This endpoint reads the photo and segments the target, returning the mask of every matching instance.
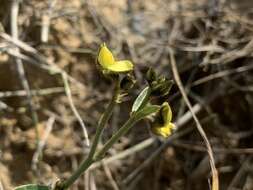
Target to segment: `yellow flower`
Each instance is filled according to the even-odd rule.
[[[103,43],[100,48],[98,56],[98,61],[100,65],[103,69],[103,70],[115,73],[121,73],[128,72],[133,70],[133,65],[131,61],[127,60],[115,61],[114,57],[110,50],[107,47],[105,43]]]
[[[151,126],[151,131],[156,135],[164,137],[169,137],[172,133],[173,129],[175,129],[176,128],[174,124],[171,122],[172,118],[172,112],[170,107],[168,103],[166,102],[164,102],[161,107],[160,111],[157,114],[154,122]]]
[[[173,129],[175,129],[175,125],[172,123],[168,123],[170,124],[167,124],[161,127],[162,126],[155,126],[155,127],[153,126],[151,127],[151,131],[156,135],[160,136],[165,137],[165,138],[170,136],[172,133]]]

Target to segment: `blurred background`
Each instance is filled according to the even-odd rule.
[[[169,78],[173,78],[169,56],[169,49],[173,49],[178,70],[186,92],[213,148],[220,181],[220,189],[239,190],[253,190],[253,169],[252,165],[253,143],[252,139],[253,131],[253,40],[253,1],[249,0],[121,0],[115,1],[111,0],[0,0],[0,159],[0,190],[11,189],[15,186],[32,182],[36,183],[49,184],[58,179],[68,177],[90,150],[85,146],[83,129],[71,106],[70,91],[72,100],[88,131],[90,139],[93,139],[98,121],[112,95],[112,85],[110,80],[104,78],[96,67],[96,55],[100,44],[105,41],[118,59],[131,59],[135,65],[135,75],[138,81],[129,98],[115,109],[103,136],[103,141],[109,138],[113,132],[117,130],[126,119],[134,99],[146,83],[142,74],[146,67],[150,67]],[[92,167],[71,189],[76,190],[82,189],[89,190],[117,190],[121,189],[132,190],[210,190],[210,168],[205,146],[201,137],[176,85],[174,85],[169,96],[156,102],[169,101],[173,111],[173,121],[178,123],[179,129],[174,133],[173,138],[159,139],[150,134],[148,121],[140,122],[110,150],[104,161]],[[67,91],[61,76],[63,72],[70,87]],[[37,156],[41,152],[43,156]]]

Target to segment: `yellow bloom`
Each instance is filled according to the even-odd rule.
[[[98,61],[102,68],[106,71],[112,72],[115,73],[119,73],[128,72],[133,70],[133,65],[131,61],[127,60],[115,61],[114,57],[110,50],[107,47],[105,43],[103,43],[100,48],[98,56]]]
[[[168,102],[164,102],[161,107],[161,108],[160,112],[164,123],[167,124],[171,122],[172,118],[172,113],[170,105],[169,106]]]
[[[173,129],[175,129],[175,125],[171,122],[172,118],[172,112],[170,107],[168,103],[166,102],[164,102],[161,107],[160,111],[157,114],[154,122],[151,126],[151,131],[156,135],[164,137],[169,137],[172,133]]]
[[[165,137],[165,138],[170,136],[172,133],[173,129],[175,129],[175,125],[173,123],[169,123],[165,125],[161,127],[162,126],[153,126],[151,127],[151,131],[156,135],[160,136]]]

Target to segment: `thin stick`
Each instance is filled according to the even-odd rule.
[[[48,41],[49,32],[50,28],[50,21],[52,16],[53,8],[57,2],[57,0],[53,0],[49,2],[49,7],[47,11],[42,15],[42,19],[41,34],[41,41],[45,43],[49,42]]]
[[[32,119],[35,126],[36,132],[36,142],[38,145],[39,140],[39,136],[37,126],[38,121],[38,117],[36,111],[35,111],[31,93],[30,90],[29,84],[25,74],[24,66],[22,60],[18,58],[15,59],[17,66],[17,68],[21,82],[23,87],[27,93],[27,97],[29,104],[29,108],[31,112]],[[21,1],[17,0],[12,0],[11,11],[11,33],[13,38],[18,40],[18,21],[19,3]],[[15,47],[14,52],[19,52],[19,49]]]
[[[2,183],[0,178],[0,190],[4,190],[3,184]]]
[[[44,135],[41,139],[38,144],[37,149],[33,156],[32,161],[32,167],[34,171],[37,171],[37,167],[39,160],[39,159],[42,154],[43,148],[44,148],[49,135],[51,132],[55,121],[55,117],[53,116],[51,116],[48,120],[46,124],[46,129]]]
[[[209,61],[210,62],[203,62],[202,66],[203,65],[206,65],[210,63],[211,64],[226,64],[231,62],[242,57],[246,57],[251,55],[253,48],[253,40],[251,40],[241,50],[233,50],[229,52],[223,54],[219,57]]]
[[[164,148],[168,146],[172,141],[185,135],[192,131],[192,128],[187,128],[179,132],[175,133],[168,139],[158,148],[150,155],[147,159],[131,173],[123,180],[123,184],[127,184],[131,181],[144,169],[164,150]]]
[[[152,145],[155,141],[155,138],[148,138],[140,143],[119,153],[104,160],[94,163],[90,168],[90,169],[94,169],[101,166],[101,164],[109,164],[117,160],[119,160],[127,157],[148,147]]]
[[[227,190],[231,190],[235,189],[235,186],[239,184],[237,183],[241,181],[243,176],[245,173],[245,171],[246,173],[249,167],[250,169],[250,161],[252,158],[252,156],[248,156],[243,163],[238,171],[233,178],[228,187]]]
[[[91,172],[90,179],[90,190],[97,190],[95,178],[93,174]]]
[[[186,104],[189,109],[196,124],[196,126],[199,132],[203,139],[207,149],[207,152],[209,156],[209,160],[211,168],[212,174],[212,180],[213,178],[212,185],[212,190],[218,190],[219,188],[219,183],[218,174],[217,170],[215,166],[215,162],[213,154],[212,148],[204,130],[203,129],[196,115],[195,114],[191,104],[186,94],[180,78],[176,64],[176,63],[173,50],[171,49],[169,49],[170,59],[170,61],[174,78],[177,85],[179,89]]]
[[[36,54],[38,53],[37,50],[28,44],[24,42],[19,39],[14,38],[14,37],[7,34],[8,33],[0,32],[0,37],[7,41],[7,42],[12,44],[18,47],[23,50],[31,53]]]
[[[82,128],[84,137],[85,143],[87,146],[90,146],[90,143],[87,130],[85,125],[83,121],[74,104],[72,97],[72,95],[68,81],[67,76],[65,73],[62,73],[62,76],[64,84],[66,94],[71,108],[78,121]]]
[[[213,148],[213,151],[217,154],[253,154],[253,148]],[[173,143],[172,141],[172,146],[193,151],[201,152],[205,152],[206,150],[205,146],[193,144],[179,141],[174,141]]]
[[[85,89],[84,85],[82,83],[66,73],[66,72],[59,67],[55,63],[51,62],[48,61],[45,56],[44,56],[34,48],[28,44],[7,34],[3,32],[1,33],[0,31],[0,37],[13,44],[23,50],[31,54],[33,58],[33,59],[20,53],[21,52],[7,52],[13,56],[23,59],[33,64],[38,67],[48,71],[51,73],[65,73],[67,76],[69,81],[72,82],[81,89]],[[42,64],[38,64],[39,62],[44,63]]]
[[[113,189],[114,190],[119,190],[119,188],[116,182],[113,177],[109,167],[105,164],[103,164],[103,168],[108,179],[111,184],[111,185]]]
[[[90,185],[89,186],[90,182],[89,184],[90,179],[89,181],[90,177],[90,172],[88,169],[84,174],[84,184],[85,190],[89,190],[90,189],[89,187]]]
[[[192,83],[192,86],[196,86],[207,82],[218,78],[222,78],[222,77],[234,74],[248,71],[253,69],[253,65],[251,64],[249,65],[243,66],[233,69],[226,70],[215,73],[205,77],[201,78],[197,80]]]
[[[76,170],[78,167],[78,162],[76,156],[72,155],[71,158],[71,160],[72,170]],[[72,189],[73,190],[78,190],[78,185],[80,184],[77,183],[75,184],[73,184]]]
[[[9,111],[13,111],[13,108],[9,106],[5,103],[1,101],[0,102],[0,111],[5,110]],[[1,154],[1,150],[0,152]]]
[[[53,88],[48,88],[36,90],[30,90],[31,94],[31,95],[35,96],[33,95],[39,96],[43,96],[51,94],[60,93],[65,92],[63,87],[51,87]],[[23,90],[18,90],[14,91],[0,91],[0,98],[4,98],[15,97],[28,96],[27,91]]]

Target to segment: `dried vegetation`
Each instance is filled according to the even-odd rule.
[[[24,0],[20,2],[15,26],[15,8],[12,1],[1,0],[0,5],[0,22],[4,29],[0,36],[0,188],[9,189],[17,185],[38,181],[47,184],[59,177],[63,178],[69,176],[71,171],[75,169],[88,150],[84,143],[84,133],[76,114],[74,114],[67,96],[61,74],[55,74],[56,71],[64,74],[69,82],[73,102],[88,131],[89,139],[93,138],[98,119],[111,96],[112,87],[109,81],[99,74],[94,63],[99,44],[105,41],[120,58],[130,58],[136,65],[135,75],[141,81],[132,93],[136,95],[144,83],[142,72],[147,66],[152,67],[158,72],[172,79],[173,75],[170,64],[170,50],[174,50],[177,67],[186,92],[213,148],[220,181],[220,189],[253,189],[252,157],[253,113],[253,66],[252,62],[253,42],[253,2],[249,0],[204,0],[199,1],[189,0],[158,0],[154,1],[126,0],[109,1],[103,0],[54,0],[48,1]],[[72,189],[139,189],[154,190],[171,189],[176,190],[187,189],[198,190],[209,189],[208,181],[210,174],[209,161],[203,141],[196,129],[195,124],[176,85],[175,84],[169,98],[179,129],[171,139],[163,141],[150,136],[147,122],[141,122],[125,137],[112,148],[104,162],[96,164]],[[125,120],[127,111],[133,100],[129,99],[116,109],[103,138],[107,139],[119,126]],[[42,142],[39,147],[43,153],[41,160],[35,153],[39,151],[36,147],[37,135]],[[22,66],[26,74],[22,76]],[[35,128],[37,124],[37,134]]]

